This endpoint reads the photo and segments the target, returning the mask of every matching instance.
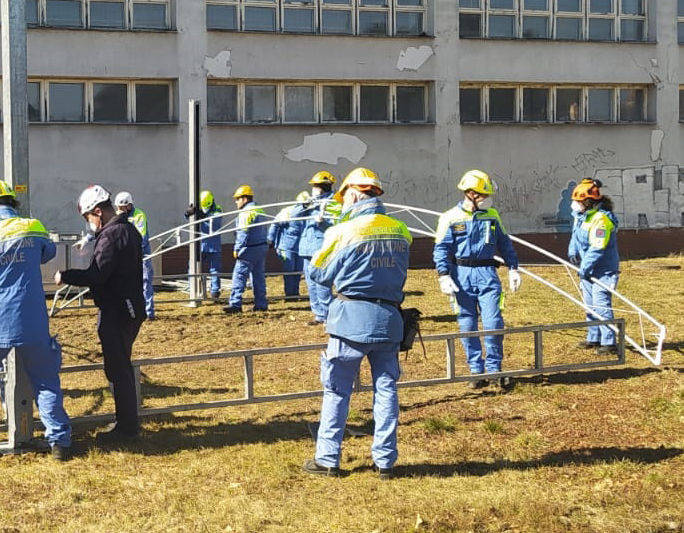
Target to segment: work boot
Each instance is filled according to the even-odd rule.
[[[253,311],[256,312],[264,312],[268,311],[268,307],[253,307]]]
[[[210,299],[214,302],[218,302],[220,298],[220,292],[212,292],[210,295]]]
[[[238,314],[242,312],[242,309],[240,308],[227,305],[222,308],[223,312],[227,314]]]
[[[506,376],[498,378],[497,383],[499,389],[503,392],[507,392],[513,389],[515,385],[513,378],[509,376]]]
[[[106,427],[103,431],[97,433],[96,440],[99,444],[117,444],[135,441],[140,436],[138,431],[131,432],[120,429],[116,423],[112,423]]]
[[[308,322],[307,323],[308,326],[316,326],[325,324],[325,322],[314,319]]]
[[[480,379],[478,380],[473,380],[469,381],[468,386],[471,389],[475,390],[483,388],[488,386],[490,382],[486,379]]]
[[[331,477],[338,477],[342,474],[338,467],[327,467],[319,464],[313,459],[311,459],[306,461],[302,468],[306,472],[310,474],[326,476]]]
[[[588,341],[584,340],[586,341],[582,341],[577,344],[577,347],[583,349],[592,349],[597,348],[601,345],[600,344],[599,342],[592,342]]]
[[[379,478],[384,481],[392,479],[394,476],[394,469],[392,468],[380,468],[376,466],[374,466],[375,471],[378,472]]]
[[[70,448],[56,444],[51,444],[51,454],[53,458],[57,461],[64,462],[69,460],[71,456]]]
[[[613,344],[611,345],[603,345],[599,347],[598,346],[597,353],[599,355],[617,355],[618,353],[618,349],[617,345]]]

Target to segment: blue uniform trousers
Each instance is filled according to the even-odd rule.
[[[607,290],[591,281],[582,279],[581,286],[584,303],[595,311],[604,320],[612,319],[614,316],[612,308],[612,294]],[[592,326],[587,328],[587,342],[596,343],[603,345],[612,345],[616,344],[615,333],[609,326]],[[614,289],[617,285],[618,279],[618,274],[606,274],[601,276],[594,276],[605,285]],[[598,319],[595,316],[587,313],[587,321],[593,321]]]
[[[321,381],[324,391],[320,422],[317,438],[315,459],[319,464],[329,467],[339,467],[342,443],[353,385],[364,356],[368,356],[371,368],[374,392],[373,409],[375,427],[372,448],[372,459],[379,468],[392,468],[398,457],[396,433],[398,422],[399,406],[396,382],[400,375],[400,367],[398,359],[399,343],[388,342],[380,343],[357,343],[349,340],[331,336],[326,351],[321,353]]]
[[[311,309],[316,319],[320,322],[325,322],[327,319],[329,307],[333,299],[332,289],[316,282],[310,277],[309,268],[311,257],[303,257],[303,268],[307,285]]]
[[[303,267],[303,260],[295,251],[277,250],[278,257],[282,260],[284,272],[301,272]],[[301,277],[300,274],[283,275],[284,289],[285,296],[298,296]]]
[[[50,445],[55,444],[66,447],[71,446],[71,424],[68,416],[63,407],[63,397],[59,375],[62,358],[61,347],[57,341],[48,337],[44,342],[16,347],[16,352],[22,361],[31,383],[40,418],[45,428],[45,437]],[[9,348],[0,348],[0,368],[5,369],[7,356],[10,350]],[[4,406],[4,380],[0,389],[0,394]]]
[[[268,304],[266,293],[265,270],[265,261],[266,257],[265,251],[257,253],[246,253],[241,257],[237,259],[233,270],[232,283],[232,289],[229,301],[230,306],[236,308],[242,309],[242,297],[248,280],[251,276],[252,285],[254,294],[254,310],[267,310]]]
[[[501,283],[494,267],[477,267],[457,266],[455,280],[460,290],[456,296],[459,307],[458,321],[461,332],[478,330],[478,317],[481,315],[483,330],[503,329],[504,325],[501,309],[502,295]],[[468,365],[472,374],[487,372],[491,373],[500,371],[503,355],[503,336],[485,336],[484,340],[486,351],[486,358],[482,357],[482,345],[479,337],[461,338],[466,355]]]
[[[143,290],[146,303],[146,313],[148,318],[155,318],[154,297],[153,281],[154,273],[152,262],[152,260],[147,260],[143,262]]]

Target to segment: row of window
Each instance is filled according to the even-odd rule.
[[[347,82],[334,84],[324,83],[240,83],[236,84],[210,83],[207,87],[207,120],[211,123],[243,123],[254,124],[277,123],[418,123],[427,121],[428,111],[427,83],[407,84],[402,83],[364,84]]]
[[[609,41],[642,41],[647,39],[646,8],[646,0],[460,0],[459,31],[460,38],[510,38]]]
[[[502,123],[516,122],[531,123],[580,123],[643,122],[647,120],[647,87],[573,86],[530,86],[501,84],[493,85],[479,84],[475,85],[461,84],[460,91],[460,123],[479,123],[483,122]]]
[[[75,28],[132,29],[158,30],[169,29],[171,25],[170,0],[26,0],[26,18],[29,26],[42,26]]]
[[[28,80],[28,113],[30,122],[117,123],[156,123],[169,122],[173,119],[172,90],[172,83],[167,81],[121,81],[115,80],[93,81],[59,80]]]

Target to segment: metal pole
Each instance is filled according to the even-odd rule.
[[[28,119],[27,72],[27,28],[25,14],[25,1],[0,0],[2,35],[3,121],[4,156],[4,177],[15,190],[20,204],[19,212],[23,216],[30,216],[29,180]]]
[[[189,203],[199,209],[201,160],[200,125],[200,101],[190,99],[188,113],[189,137]],[[201,305],[198,296],[201,292],[198,288],[203,279],[197,275],[201,270],[201,261],[200,242],[190,243],[189,250],[189,290],[190,300],[189,307],[197,307]],[[190,218],[190,222],[195,222],[198,218],[193,214]],[[193,225],[193,231],[197,232],[199,226]]]

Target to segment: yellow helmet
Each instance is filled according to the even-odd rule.
[[[16,194],[12,187],[9,184],[2,180],[0,180],[0,197],[9,197],[15,199],[16,199]]]
[[[457,186],[458,189],[462,191],[472,190],[478,193],[486,195],[490,195],[494,194],[494,189],[492,181],[488,174],[479,170],[470,170],[463,175]]]
[[[326,171],[319,171],[309,180],[309,184],[312,185],[330,184],[331,185],[335,184],[337,180],[330,172]]]
[[[381,182],[377,174],[369,169],[360,167],[351,171],[344,179],[340,188],[334,195],[334,199],[341,203],[342,203],[344,193],[348,187],[353,186],[363,191],[375,189],[379,196],[382,194],[383,190]]]
[[[200,193],[200,207],[203,211],[207,212],[211,207],[214,202],[214,197],[212,192],[208,190],[205,190]]]
[[[240,185],[236,190],[233,196],[234,200],[235,199],[245,196],[248,196],[253,197],[254,193],[252,189],[249,185]]]

